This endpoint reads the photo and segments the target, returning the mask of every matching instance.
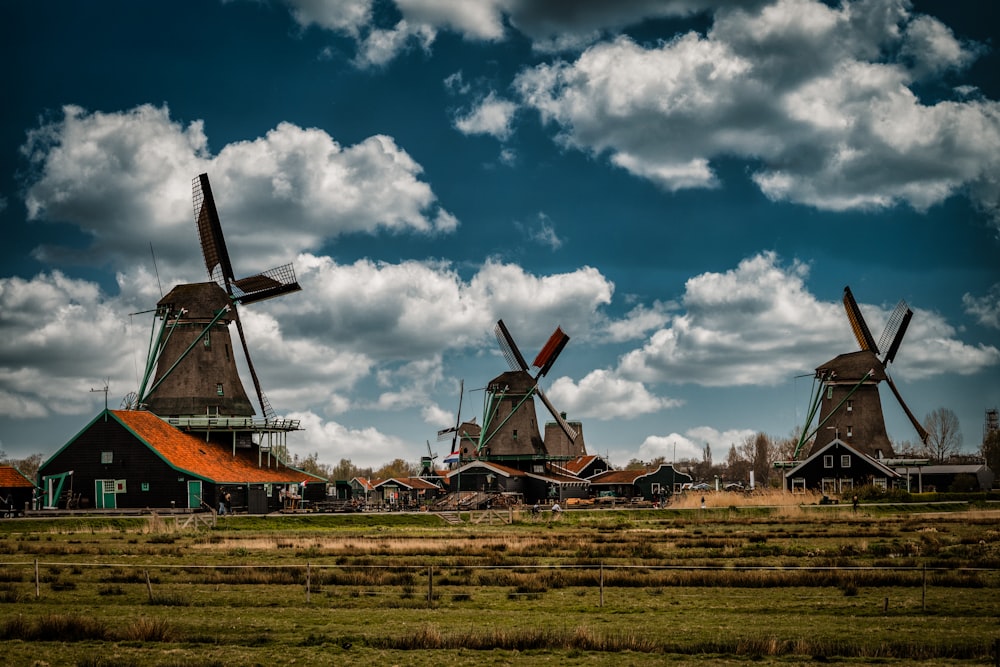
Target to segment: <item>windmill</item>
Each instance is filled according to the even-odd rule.
[[[860,451],[876,458],[895,456],[887,434],[877,384],[885,381],[915,429],[921,441],[926,442],[928,434],[907,406],[887,370],[888,366],[894,361],[913,313],[904,301],[900,301],[890,316],[882,335],[877,343],[874,339],[849,287],[844,287],[843,300],[849,323],[861,350],[840,355],[816,369],[815,386],[806,423],[795,451],[796,459],[808,440],[816,435],[812,451],[817,451],[833,440],[840,439]],[[818,409],[819,413],[818,425],[812,430],[808,429]]]
[[[192,181],[194,214],[204,259],[210,282],[177,285],[158,302],[156,312],[162,323],[159,334],[151,345],[138,402],[160,416],[192,416],[203,415],[252,416],[255,412],[240,381],[229,335],[229,322],[235,322],[262,415],[269,421],[275,415],[261,389],[239,315],[238,307],[300,290],[292,265],[288,264],[240,279],[235,278],[207,173],[201,174]],[[155,376],[149,380],[155,366]]]
[[[540,378],[546,375],[569,340],[568,336],[558,327],[531,364],[538,372],[533,376],[504,322],[499,320],[494,331],[503,354],[511,369],[493,379],[486,388],[484,420],[477,447],[477,455],[492,457],[515,456],[577,456],[575,451],[551,451],[542,440],[537,423],[533,397],[537,396],[546,407],[571,447],[576,443],[579,434],[554,407],[538,385]]]
[[[427,456],[421,457],[421,470],[420,477],[429,477],[434,476],[434,462],[438,457],[437,453],[433,452],[432,451],[429,441],[426,441],[427,452]]]

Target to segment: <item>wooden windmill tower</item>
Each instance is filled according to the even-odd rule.
[[[845,287],[843,301],[849,322],[861,349],[856,352],[839,355],[816,369],[815,387],[806,424],[795,452],[797,458],[807,441],[815,435],[812,452],[816,452],[835,439],[839,439],[857,450],[875,458],[892,458],[895,454],[887,434],[878,388],[880,381],[886,383],[913,425],[922,442],[926,442],[928,434],[904,402],[887,369],[895,358],[913,313],[902,300],[895,308],[878,343],[874,340],[849,287]],[[810,431],[809,427],[818,409],[819,413],[818,425]]]
[[[527,457],[570,458],[586,454],[582,436],[555,408],[538,385],[540,378],[546,375],[570,338],[558,327],[531,364],[538,370],[534,376],[501,319],[496,325],[495,332],[502,351],[511,369],[490,381],[486,388],[483,423],[475,456],[494,459]],[[560,432],[560,437],[557,442],[542,439],[537,421],[534,400],[535,395],[539,398],[552,416]]]
[[[275,416],[261,388],[251,357],[237,307],[300,290],[292,265],[286,265],[240,279],[235,278],[207,174],[202,174],[193,180],[193,205],[203,254],[210,282],[177,285],[158,302],[156,313],[161,322],[159,334],[151,345],[144,377],[138,395],[138,403],[161,417],[193,417],[202,416],[249,417],[256,413],[240,381],[228,324],[235,322],[263,417],[269,421]]]

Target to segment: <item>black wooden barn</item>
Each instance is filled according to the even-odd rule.
[[[323,499],[326,495],[324,479],[284,465],[259,447],[242,439],[232,447],[181,431],[150,412],[142,410],[105,410],[44,463],[39,470],[43,508],[115,509],[128,508],[218,508],[220,499],[229,492],[233,510],[265,513],[282,509],[284,496]]]
[[[839,439],[834,439],[784,474],[784,489],[794,491],[816,490],[828,496],[849,494],[861,486],[870,485],[883,489],[896,487],[903,476],[877,459],[861,452]]]
[[[654,470],[643,469],[623,470],[610,470],[590,478],[591,489],[596,497],[630,498],[639,497],[648,501],[662,501],[674,493],[679,491],[683,484],[692,482],[692,477],[685,473],[677,471],[672,464],[661,464]]]

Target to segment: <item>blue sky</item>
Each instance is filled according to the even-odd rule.
[[[416,462],[437,430],[453,422],[461,379],[466,386],[462,418],[479,416],[485,382],[506,369],[491,328],[502,317],[528,357],[558,324],[572,339],[543,385],[555,405],[583,423],[588,449],[622,465],[632,458],[693,456],[708,442],[718,457],[754,431],[785,438],[803,423],[814,367],[856,347],[839,299],[849,284],[877,336],[899,298],[916,312],[891,373],[918,418],[942,406],[959,415],[967,452],[978,448],[985,409],[1000,406],[1000,101],[997,8],[979,2],[640,0],[571,4],[542,0],[344,0],[101,2],[34,0],[0,5],[6,98],[0,130],[0,224],[4,231],[0,294],[0,447],[10,456],[55,452],[102,408],[105,379],[112,408],[137,387],[152,324],[146,311],[174,284],[205,280],[190,201],[191,178],[208,171],[238,276],[293,261],[304,291],[242,309],[255,364],[272,406],[307,426],[288,443],[295,453],[371,466],[399,457]],[[890,393],[882,397],[891,438],[911,442],[916,437]]]

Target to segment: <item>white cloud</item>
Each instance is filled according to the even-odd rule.
[[[640,304],[636,306],[622,319],[609,322],[607,328],[608,339],[614,342],[620,342],[642,338],[651,330],[658,329],[668,323],[670,319],[670,311],[676,309],[676,304],[667,304],[657,301],[650,305]]]
[[[733,444],[738,444],[756,432],[749,429],[734,429],[721,432],[711,427],[701,426],[689,430],[682,434],[674,433],[664,436],[648,436],[639,447],[639,459],[646,461],[662,456],[669,462],[687,459],[702,460],[705,444],[709,445],[714,463],[724,460]]]
[[[465,115],[457,116],[454,120],[454,127],[464,134],[487,134],[503,141],[509,138],[512,130],[511,124],[516,108],[515,103],[499,98],[492,90],[482,99],[477,102],[476,106]]]
[[[23,150],[33,165],[26,201],[30,219],[69,221],[94,238],[89,261],[127,266],[147,254],[152,242],[161,268],[168,276],[183,271],[188,280],[202,272],[191,208],[191,178],[208,171],[224,228],[238,222],[240,233],[226,237],[239,276],[287,262],[292,256],[345,233],[390,231],[429,234],[453,232],[459,222],[439,206],[429,185],[419,179],[422,169],[390,136],[377,135],[346,148],[323,131],[282,123],[259,139],[225,145],[214,158],[207,151],[207,140],[200,120],[184,126],[170,119],[168,108],[144,105],[128,111],[112,113],[88,113],[78,107],[66,107],[62,119],[31,131]],[[47,246],[36,251],[44,259],[78,262],[79,251]],[[273,233],[280,222],[282,234]]]
[[[554,224],[550,218],[544,213],[539,213],[537,217],[537,224],[515,222],[515,227],[529,239],[538,243],[554,251],[562,247],[564,240],[560,238],[556,232]]]
[[[129,329],[126,313],[104,297],[95,283],[68,278],[59,272],[39,275],[29,280],[15,277],[0,278],[0,328],[5,333],[0,339],[0,414],[9,417],[22,418],[56,414],[78,414],[92,409],[96,400],[90,389],[104,386],[105,379],[110,379],[109,406],[117,408],[128,387],[134,386],[135,369],[130,353],[137,339]]]
[[[288,415],[288,419],[298,419],[304,431],[295,435],[294,450],[302,452],[306,456],[313,453],[318,453],[318,461],[331,462],[347,459],[359,467],[376,467],[401,456],[408,448],[409,443],[397,437],[386,434],[373,427],[353,429],[334,421],[328,421],[313,412],[293,412]]]
[[[962,300],[966,313],[973,316],[979,324],[1000,330],[1000,282],[992,286],[987,295],[978,297],[970,293],[964,294]]]
[[[385,66],[398,55],[412,45],[416,45],[426,52],[431,46],[436,36],[434,29],[427,25],[415,25],[403,20],[390,29],[374,29],[359,43],[357,55],[353,62],[360,68]]]
[[[848,2],[837,8],[812,0],[779,0],[769,5],[719,9],[707,36],[690,33],[656,46],[640,45],[625,37],[590,47],[573,62],[544,63],[522,71],[514,82],[523,103],[557,128],[560,143],[609,158],[611,162],[666,189],[718,186],[712,160],[739,157],[754,165],[753,179],[768,197],[833,210],[886,208],[903,203],[921,211],[966,188],[978,203],[992,212],[1000,188],[995,179],[1000,151],[1000,103],[982,100],[946,101],[925,105],[908,86],[914,74],[892,54],[913,55],[914,48],[930,49],[938,66],[955,69],[972,62],[976,48],[958,43],[938,21],[909,14],[904,3]]]
[[[705,386],[768,386],[778,384],[799,373],[807,372],[837,355],[857,349],[841,304],[819,302],[806,288],[804,281],[809,269],[801,263],[781,267],[775,254],[765,253],[743,260],[737,268],[723,273],[706,273],[688,279],[681,309],[666,326],[655,331],[642,347],[624,354],[616,373],[626,378],[651,383],[690,383]],[[1000,350],[988,345],[969,346],[956,338],[956,330],[937,314],[917,309],[893,368],[902,378],[917,379],[952,372],[970,374],[1000,363]],[[861,306],[872,331],[888,319],[888,312],[876,306]]]
[[[979,53],[978,45],[959,42],[949,28],[935,18],[928,16],[916,16],[906,28],[900,55],[912,61],[912,68],[916,76],[936,75],[947,69],[960,69],[969,65]]]
[[[590,417],[602,420],[617,419],[628,419],[678,406],[682,403],[678,400],[654,396],[642,383],[622,378],[607,370],[594,370],[575,384],[569,377],[559,377],[545,393],[558,408],[573,417]]]
[[[372,12],[373,0],[285,0],[288,5],[295,20],[302,26],[316,25],[323,28],[346,33],[350,35],[356,35],[372,20]]]

